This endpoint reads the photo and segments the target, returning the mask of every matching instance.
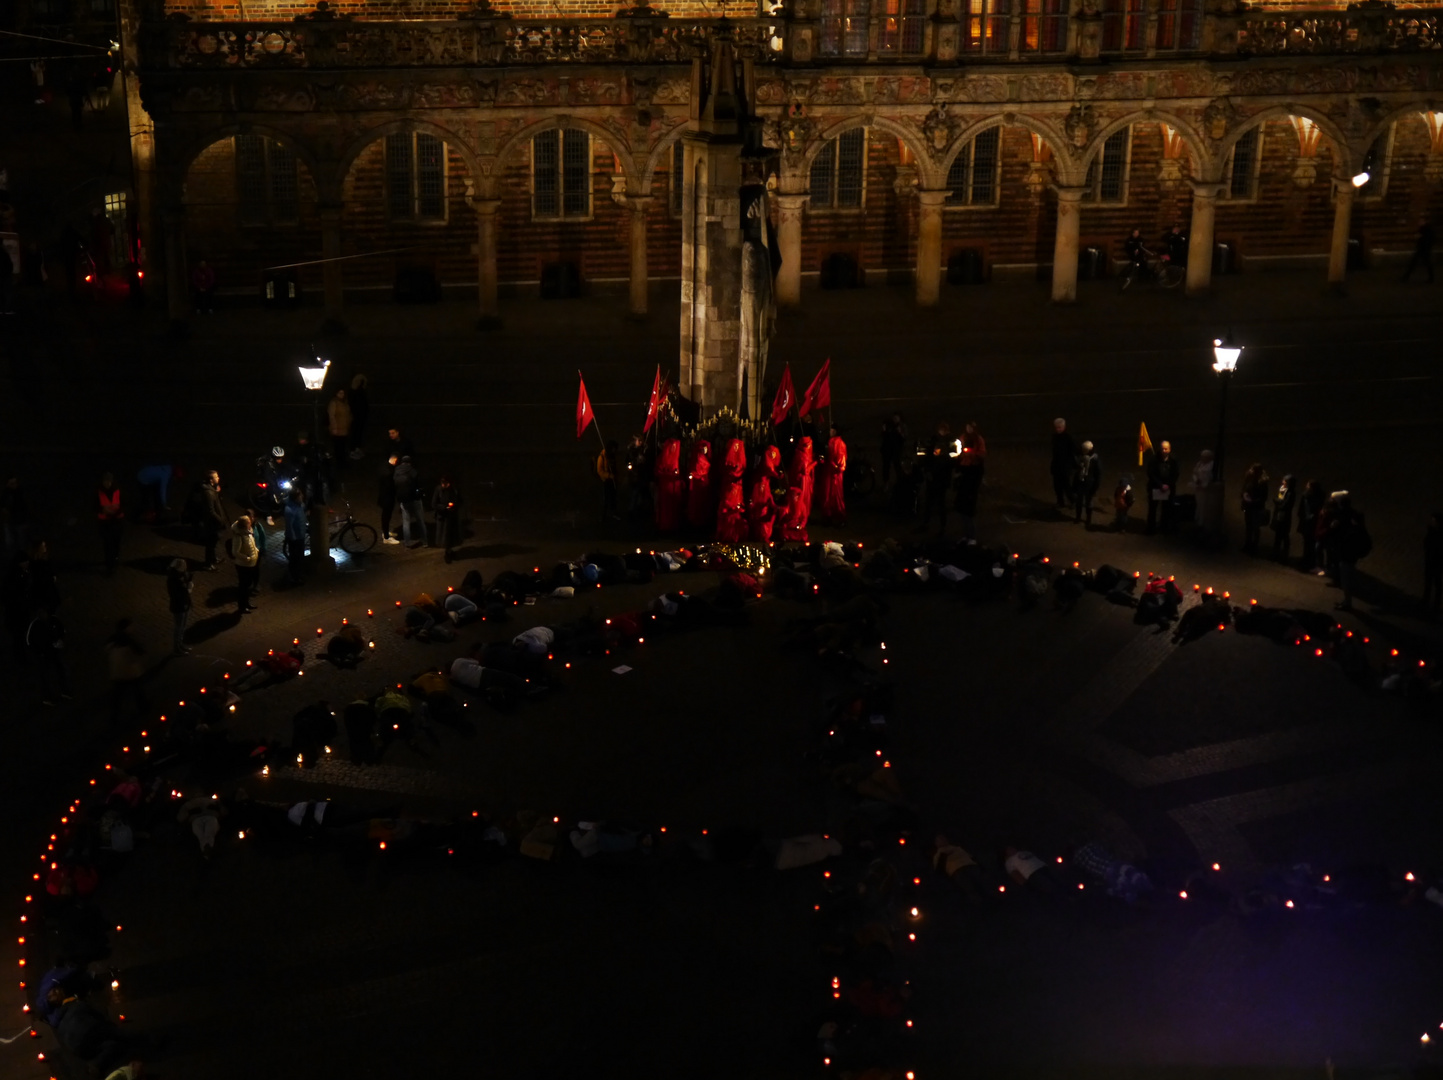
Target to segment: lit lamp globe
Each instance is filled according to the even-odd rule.
[[[1220,374],[1230,374],[1235,370],[1242,351],[1242,347],[1226,343],[1221,339],[1215,339],[1213,348],[1215,360],[1213,366],[1215,371]]]
[[[1354,188],[1360,188],[1366,185],[1371,178],[1370,173],[1364,170],[1351,177],[1351,183]]]
[[[327,360],[319,367],[313,367],[299,366],[298,370],[303,380],[306,389],[317,391],[322,389],[331,362]]]

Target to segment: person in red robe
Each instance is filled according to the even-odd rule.
[[[661,533],[675,533],[682,524],[686,486],[681,474],[680,465],[681,444],[678,438],[669,438],[662,443],[656,459],[654,474],[657,485],[655,512],[656,526]]]
[[[786,540],[804,543],[808,542],[807,528],[812,500],[815,468],[810,437],[804,435],[799,441],[788,470],[788,487],[785,510],[783,516],[783,535]]]
[[[778,508],[774,498],[773,487],[780,477],[781,452],[776,446],[768,446],[752,477],[746,513],[749,525],[749,536],[753,543],[768,544],[772,542],[773,529],[778,516]]]
[[[740,543],[746,540],[748,529],[744,506],[744,492],[743,481],[746,459],[745,443],[740,439],[735,438],[729,441],[722,463],[717,510],[716,540],[729,543]]]
[[[832,426],[824,457],[819,465],[820,481],[816,491],[819,517],[830,524],[841,526],[846,524],[846,515],[843,484],[847,461],[847,448],[836,427]]]
[[[711,531],[715,517],[715,497],[711,476],[710,443],[706,440],[698,440],[693,447],[688,472],[688,489],[687,522],[691,528],[704,534]]]

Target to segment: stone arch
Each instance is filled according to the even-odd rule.
[[[306,168],[318,191],[323,191],[332,179],[320,162],[320,157],[310,145],[283,130],[260,124],[235,123],[197,133],[181,144],[171,158],[173,171],[171,177],[177,197],[182,189],[189,171],[199,157],[215,144],[238,135],[259,135],[273,140],[291,150]]]
[[[1229,152],[1243,134],[1271,120],[1289,118],[1295,116],[1307,119],[1314,123],[1328,140],[1332,148],[1336,168],[1340,175],[1347,176],[1355,163],[1353,148],[1334,121],[1323,113],[1310,107],[1293,104],[1267,108],[1249,116],[1228,132],[1218,144],[1214,158],[1218,162],[1225,162]]]
[[[499,148],[495,159],[502,167],[510,155],[540,132],[556,129],[572,128],[587,131],[593,138],[602,141],[616,156],[629,191],[637,180],[635,164],[629,147],[616,132],[586,118],[574,115],[554,115],[524,127],[508,138]]]
[[[978,135],[992,127],[1020,127],[1041,137],[1052,150],[1054,160],[1066,168],[1067,162],[1065,144],[1060,141],[1060,134],[1036,118],[1010,113],[1002,113],[973,118],[946,149],[942,156],[938,174],[944,184],[954,160],[964,147]]]
[[[1375,141],[1388,130],[1389,126],[1418,114],[1440,111],[1439,103],[1434,100],[1420,99],[1401,106],[1397,106],[1385,113],[1381,119],[1370,127],[1359,142],[1364,154]]]
[[[858,115],[840,120],[819,134],[807,148],[800,167],[800,174],[804,177],[809,175],[813,160],[827,143],[849,130],[859,127],[872,128],[892,134],[908,146],[918,163],[919,180],[924,180],[926,188],[936,188],[939,184],[930,156],[916,131],[888,118],[879,116]]]
[[[1207,150],[1206,142],[1189,122],[1173,114],[1153,109],[1135,112],[1112,122],[1103,127],[1091,140],[1079,164],[1079,174],[1085,177],[1088,167],[1101,151],[1108,138],[1125,127],[1135,124],[1151,122],[1164,123],[1177,131],[1192,154],[1200,175],[1195,178],[1199,180],[1211,175],[1214,162]]]
[[[407,118],[366,128],[351,141],[343,152],[337,165],[334,181],[336,201],[340,202],[340,195],[349,174],[357,159],[371,144],[389,135],[416,132],[434,135],[459,154],[472,179],[479,184],[483,174],[475,149],[457,132],[427,121]]]
[[[640,176],[639,183],[640,189],[637,193],[643,195],[649,194],[656,170],[661,167],[664,154],[681,139],[688,127],[687,122],[682,122],[661,136],[648,155],[645,167]]]

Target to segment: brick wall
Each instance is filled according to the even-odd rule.
[[[314,184],[304,165],[298,162],[299,214],[296,223],[241,226],[237,207],[234,141],[225,137],[197,156],[187,175],[184,193],[187,244],[190,266],[204,257],[216,271],[220,288],[242,287],[259,289],[264,267],[319,258],[320,252],[320,228]],[[305,267],[296,271],[304,287],[320,287],[320,267]]]

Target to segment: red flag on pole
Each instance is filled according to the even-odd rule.
[[[580,384],[576,410],[577,438],[580,439],[586,429],[594,420],[592,408],[584,382],[584,378],[580,377],[579,372]]]
[[[771,421],[774,426],[778,426],[785,420],[795,403],[795,394],[788,364],[786,365],[771,411]]]
[[[830,382],[829,377],[830,359],[827,359],[803,396],[799,411],[801,416],[806,416],[816,410],[830,406]]]
[[[659,409],[665,398],[667,388],[661,377],[659,364],[656,371],[643,432],[648,433],[659,417]]]

